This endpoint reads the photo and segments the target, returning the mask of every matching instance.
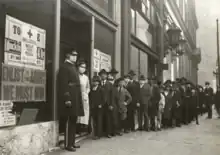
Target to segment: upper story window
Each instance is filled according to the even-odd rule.
[[[91,3],[93,5],[99,8],[101,12],[110,17],[113,18],[113,12],[114,4],[115,0],[85,0]]]

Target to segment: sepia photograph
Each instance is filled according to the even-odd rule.
[[[220,0],[0,0],[0,155],[220,155],[220,53],[219,40]]]

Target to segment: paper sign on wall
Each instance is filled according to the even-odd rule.
[[[6,18],[5,42],[5,54],[4,63],[6,64],[24,67],[43,70],[45,69],[45,55],[46,35],[46,31],[30,24],[21,21],[17,19],[7,15]]]
[[[11,112],[13,105],[14,104],[10,101],[4,101],[0,100],[0,127],[11,126],[16,125],[16,116],[13,114]]]
[[[101,69],[105,69],[106,71],[110,71],[111,69],[111,56],[100,51],[101,50],[95,49],[94,50],[94,60],[93,58],[94,62],[94,70],[96,71],[100,71]]]

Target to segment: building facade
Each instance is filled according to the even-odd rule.
[[[123,74],[126,74],[130,70],[136,71],[137,77],[141,74],[147,77],[155,76],[157,75],[157,71],[156,67],[159,61],[159,57],[160,51],[157,49],[156,38],[158,26],[157,28],[157,9],[154,1],[146,0],[122,0],[122,25],[121,23],[122,31],[122,39],[121,37],[122,45],[122,57],[121,62],[122,60],[122,66]]]
[[[198,68],[198,64],[200,63],[201,59],[201,51],[198,47],[197,49],[196,38],[196,32],[199,27],[195,11],[195,1],[193,0],[178,0],[174,1],[170,0],[165,0],[165,16],[166,20],[165,27],[165,31],[167,31],[170,27],[173,22],[177,27],[181,28],[180,29],[182,34],[181,34],[186,41],[183,54],[178,56],[172,55],[172,52],[168,52],[168,53],[164,59],[164,63],[167,63],[169,66],[168,70],[164,71],[164,81],[168,79],[174,80],[177,78],[185,77],[194,83],[197,84],[198,80],[197,78]]]
[[[58,123],[56,116],[57,106],[57,74],[61,63],[63,63],[65,52],[72,49],[76,49],[81,57],[87,61],[88,74],[90,78],[103,68],[108,69],[115,67],[119,72],[119,76],[126,74],[130,70],[134,70],[138,76],[142,74],[148,77],[159,76],[161,71],[160,65],[163,58],[165,64],[169,64],[168,70],[163,71],[164,79],[173,79],[183,76],[197,83],[197,66],[200,61],[200,51],[196,46],[196,32],[198,25],[195,13],[194,0],[183,1],[163,0],[59,0],[53,1],[37,0],[18,0],[10,1],[4,0],[0,2],[0,49],[1,55],[0,60],[2,65],[0,70],[2,71],[3,66],[12,66],[16,71],[19,66],[22,70],[29,69],[37,71],[26,64],[25,60],[21,65],[17,66],[20,62],[17,60],[22,58],[21,53],[25,51],[21,46],[26,40],[17,40],[28,37],[28,50],[33,52],[32,58],[36,57],[44,64],[41,71],[45,73],[46,83],[43,90],[43,95],[42,99],[38,101],[29,99],[31,95],[29,91],[19,92],[15,89],[8,90],[13,93],[7,96],[7,100],[13,100],[13,110],[16,117],[16,123],[10,127],[1,125],[0,132],[0,151],[4,154],[21,155],[19,154],[36,155],[45,152],[58,145],[59,138]],[[172,24],[174,23],[182,30],[183,34],[187,41],[184,55],[180,57],[174,57],[170,52],[164,57],[164,46],[168,40],[166,32]],[[5,55],[9,52],[11,57],[16,59],[16,63],[9,65]],[[24,81],[17,82],[11,78],[13,85],[25,86],[22,90],[26,90]],[[3,88],[1,80],[1,100],[5,99],[6,92]],[[6,44],[7,37],[11,33],[13,34],[9,44]],[[36,49],[40,42],[43,47],[42,52]],[[38,36],[44,31],[43,38]],[[22,99],[19,94],[25,94]],[[29,84],[32,88],[36,85]],[[16,73],[15,79],[19,76]],[[39,76],[34,77],[39,80]]]
[[[14,71],[18,69],[17,63],[22,70],[28,69],[34,72],[37,71],[23,62],[19,65],[20,59],[24,58],[20,56],[24,51],[22,43],[28,41],[28,50],[33,52],[33,61],[36,55],[41,58],[40,62],[44,64],[41,71],[45,73],[46,83],[43,88],[43,92],[44,96],[38,101],[31,99],[29,93],[25,92],[18,92],[17,88],[8,91],[13,93],[10,97],[5,90],[1,88],[1,101],[7,96],[7,100],[13,100],[13,113],[16,117],[15,123],[8,126],[1,122],[0,135],[0,152],[4,154],[14,154],[18,155],[22,154],[33,155],[37,155],[50,149],[58,145],[59,138],[58,123],[56,116],[57,98],[56,99],[57,87],[57,75],[61,62],[63,64],[65,52],[69,50],[76,49],[81,57],[87,61],[88,74],[90,78],[99,71],[101,67],[108,69],[113,67],[121,72],[121,3],[117,0],[58,0],[54,1],[34,0],[28,0],[4,1],[0,1],[0,49],[1,55],[0,59],[2,64],[1,71],[3,66],[8,66],[8,61],[6,59],[6,53],[10,52],[11,58],[17,58],[16,63],[11,65]],[[35,50],[35,46],[38,50],[38,43],[42,43],[45,50],[41,53]],[[12,41],[6,42],[8,36],[12,35]],[[19,85],[16,80],[12,81],[14,85]],[[40,37],[40,32],[44,32],[43,37]],[[24,94],[22,99],[17,95]],[[26,86],[21,80],[20,85]],[[98,50],[99,57],[96,56]],[[38,77],[32,77],[37,79]],[[41,41],[43,38],[44,42]]]

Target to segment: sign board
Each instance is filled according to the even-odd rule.
[[[109,71],[111,70],[111,56],[100,51],[101,50],[95,49],[94,48],[93,57],[93,69],[97,72],[98,72],[102,69],[106,69],[104,70]]]
[[[11,126],[16,125],[16,115],[12,114],[11,112],[13,105],[14,104],[10,101],[4,101],[0,100],[0,127]]]
[[[4,64],[2,64],[2,76],[1,82],[2,80],[1,88],[1,96],[2,100],[21,101],[45,101],[46,99],[46,71],[33,69],[29,68],[20,67]]]
[[[31,68],[35,69],[44,70],[45,68],[45,55],[46,35],[46,31],[30,24],[21,21],[17,19],[10,16],[6,15],[5,46],[5,50],[4,63],[6,64],[18,66]]]

